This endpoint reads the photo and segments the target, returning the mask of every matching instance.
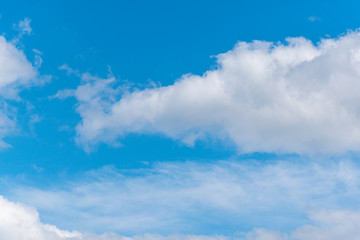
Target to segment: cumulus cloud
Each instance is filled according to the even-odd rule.
[[[120,170],[110,166],[84,174],[59,187],[58,185],[47,189],[42,189],[14,186],[8,187],[9,195],[39,209],[43,213],[42,217],[63,228],[78,227],[85,230],[102,231],[115,231],[127,234],[137,234],[151,232],[165,234],[180,232],[203,234],[202,229],[207,229],[214,234],[218,232],[248,230],[254,227],[289,228],[304,223],[306,212],[323,208],[345,208],[357,210],[360,202],[360,166],[355,162],[349,161],[333,162],[329,160],[323,162],[293,160],[289,161],[268,162],[254,161],[237,162],[233,161],[226,161],[214,163],[198,163],[194,162],[176,163],[159,163],[144,169],[130,170]]]
[[[60,92],[59,96],[74,96],[78,99],[77,112],[83,117],[77,128],[77,141],[88,150],[99,142],[113,142],[129,133],[159,133],[192,145],[197,140],[209,137],[233,141],[241,152],[280,152],[311,153],[318,152],[337,153],[351,150],[360,151],[360,96],[357,90],[360,86],[360,32],[354,31],[333,39],[324,39],[315,45],[310,41],[302,37],[286,39],[286,44],[261,41],[240,42],[230,51],[217,56],[217,69],[208,71],[201,76],[189,74],[183,76],[172,85],[131,91],[116,91],[113,78],[103,79],[84,75],[83,82],[77,89]]]
[[[16,47],[13,43],[9,42],[2,36],[0,36],[0,147],[10,146],[2,140],[4,137],[9,135],[16,127],[16,110],[9,105],[9,100],[19,100],[18,94],[20,90],[42,82],[38,76],[37,69],[27,59],[24,53]]]
[[[40,222],[38,212],[34,209],[19,203],[15,203],[11,202],[0,196],[0,239],[23,240],[62,240],[66,239],[70,240],[81,239],[81,234],[77,232],[71,232],[59,230],[59,229],[52,225],[44,224]]]
[[[0,91],[1,97],[14,98],[18,95],[16,95],[21,87],[28,86],[34,84],[38,73],[31,63],[27,59],[24,53],[20,50],[13,44],[9,42],[2,36],[0,36]]]
[[[45,224],[40,221],[38,212],[34,208],[18,203],[11,202],[0,196],[0,239],[23,240],[117,240],[331,240],[358,239],[360,236],[360,213],[346,210],[327,210],[314,212],[310,217],[312,224],[301,226],[290,233],[285,233],[263,229],[256,229],[247,233],[238,233],[237,236],[216,236],[194,235],[187,235],[175,234],[167,235],[151,234],[137,235],[130,237],[112,233],[97,234],[89,233],[81,233],[77,231],[69,231],[61,230],[53,225]]]

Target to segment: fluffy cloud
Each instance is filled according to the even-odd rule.
[[[243,153],[256,151],[309,153],[320,152],[341,152],[349,150],[360,150],[360,96],[358,92],[360,85],[360,33],[357,31],[348,33],[338,38],[321,40],[317,45],[301,37],[287,39],[285,44],[260,41],[254,41],[250,43],[240,42],[231,51],[218,55],[217,68],[206,72],[201,76],[188,74],[179,79],[172,85],[141,90],[123,91],[113,87],[114,78],[101,79],[84,74],[82,84],[75,90],[60,92],[58,96],[75,96],[79,102],[76,109],[83,119],[77,127],[78,142],[87,149],[100,142],[112,143],[118,138],[130,133],[160,133],[174,139],[190,144],[199,139],[210,137],[222,139],[231,139]]]
[[[18,92],[23,89],[40,82],[36,68],[29,62],[23,52],[16,47],[13,43],[9,42],[2,36],[0,36],[0,148],[8,146],[8,144],[3,141],[3,138],[15,129],[16,123],[16,111],[9,105],[8,100],[19,100]]]
[[[38,73],[31,63],[27,59],[24,53],[13,44],[9,42],[2,36],[0,36],[0,91],[1,97],[14,98],[21,87],[28,86],[34,84]]]
[[[19,203],[13,203],[0,196],[0,239],[23,240],[117,240],[331,240],[358,239],[360,236],[360,213],[346,210],[327,211],[321,211],[313,213],[310,217],[313,222],[311,225],[302,226],[298,228],[290,234],[260,229],[256,229],[248,233],[237,234],[239,237],[188,235],[184,235],[176,234],[167,236],[152,234],[139,235],[131,237],[122,236],[114,233],[105,233],[100,235],[88,233],[82,233],[75,231],[67,231],[61,230],[53,225],[44,224],[40,222],[38,212],[34,209]]]
[[[62,231],[52,225],[43,224],[40,222],[38,214],[36,210],[26,206],[19,203],[15,203],[11,202],[0,196],[0,239],[19,240],[50,240],[76,239],[80,239],[80,233],[74,232]]]
[[[151,232],[163,234],[178,233],[214,234],[219,232],[246,231],[255,227],[264,227],[272,229],[287,229],[304,223],[308,211],[324,208],[344,208],[357,210],[360,202],[360,166],[355,162],[347,161],[335,162],[329,161],[318,162],[293,160],[263,163],[259,161],[203,163],[188,162],[184,163],[160,163],[144,169],[130,170],[120,170],[113,167],[107,167],[81,175],[60,187],[55,185],[50,190],[10,186],[8,194],[13,199],[17,199],[37,208],[42,212],[43,219],[50,221],[61,227],[70,229],[74,226],[88,231],[115,231],[130,235]]]

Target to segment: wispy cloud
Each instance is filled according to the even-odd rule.
[[[359,93],[354,89],[360,88],[360,33],[356,31],[348,33],[338,38],[321,40],[317,45],[303,38],[288,38],[285,44],[260,41],[238,43],[233,50],[219,55],[217,69],[208,71],[202,76],[188,74],[179,79],[172,85],[132,91],[120,92],[113,88],[114,78],[102,79],[88,75],[87,79],[76,89],[59,92],[58,96],[75,96],[78,101],[76,109],[82,118],[77,127],[77,142],[88,150],[100,142],[112,143],[130,133],[141,133],[146,134],[161,133],[171,138],[180,140],[190,145],[199,140],[209,137],[233,141],[241,152],[262,151],[266,152],[327,153],[337,153],[351,150],[360,151]]]
[[[87,173],[60,186],[55,186],[50,189],[39,189],[28,187],[11,185],[8,189],[8,196],[39,208],[43,218],[64,228],[76,226],[80,229],[100,231],[116,231],[128,234],[137,234],[151,232],[167,234],[176,232],[180,233],[215,234],[220,228],[222,232],[243,231],[256,227],[263,227],[277,230],[292,228],[307,221],[305,215],[313,210],[339,208],[357,210],[360,199],[360,166],[354,161],[306,161],[294,159],[290,161],[261,162],[257,161],[238,162],[234,161],[222,161],[215,163],[197,163],[193,162],[175,163],[158,163],[145,169],[129,170],[120,170],[110,166]]]
[[[25,35],[30,35],[32,31],[31,24],[30,26],[31,20],[27,18],[22,19],[24,20],[20,20],[18,24],[13,24],[13,29],[17,30],[19,34],[18,37],[18,38],[22,38],[24,34]]]
[[[310,16],[306,19],[312,22],[321,21],[323,20],[319,17],[315,16]]]
[[[140,234],[132,236],[124,236],[114,233],[108,233],[98,234],[75,231],[68,231],[62,230],[53,225],[45,224],[40,221],[38,212],[35,209],[20,203],[14,203],[0,196],[0,239],[23,240],[97,240],[326,240],[358,239],[360,236],[360,213],[355,211],[341,210],[327,210],[315,212],[310,215],[312,223],[307,225],[303,225],[288,233],[264,229],[257,229],[247,232],[238,232],[237,234],[229,236],[213,235],[192,235],[172,234],[168,235],[150,234]]]

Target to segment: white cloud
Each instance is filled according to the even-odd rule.
[[[251,232],[246,235],[245,240],[290,240],[290,239],[287,234],[283,234],[278,232],[266,230],[264,229],[255,229]],[[313,240],[315,239],[310,239]]]
[[[16,129],[16,111],[9,105],[8,100],[19,100],[18,94],[20,90],[42,82],[38,76],[38,72],[34,67],[27,59],[23,52],[16,47],[13,43],[9,42],[2,36],[0,36],[0,148],[6,147],[10,146],[2,140]]]
[[[28,86],[34,84],[38,73],[31,63],[27,59],[24,53],[20,50],[16,48],[16,46],[9,42],[2,36],[0,36],[0,96],[3,97],[12,98],[16,97],[20,87]]]
[[[315,212],[310,216],[312,224],[301,226],[290,233],[284,233],[262,229],[255,229],[248,233],[236,234],[240,236],[236,236],[228,237],[219,235],[217,236],[191,235],[172,234],[168,235],[151,234],[137,235],[131,237],[123,236],[113,233],[105,233],[100,235],[91,233],[81,233],[77,231],[67,231],[61,230],[55,226],[40,222],[38,213],[35,209],[19,203],[11,202],[0,196],[0,238],[14,240],[110,240],[232,240],[326,240],[358,239],[360,236],[360,213],[346,210],[327,210]]]
[[[32,31],[32,29],[30,25],[31,21],[30,19],[26,18],[22,19],[24,20],[20,20],[18,24],[13,24],[13,28],[19,32],[18,38],[22,38],[23,35],[30,35]]]
[[[360,33],[355,31],[334,39],[323,39],[316,45],[303,38],[288,38],[286,44],[256,41],[250,43],[240,42],[229,52],[218,55],[218,69],[208,71],[202,76],[188,74],[179,79],[172,85],[128,92],[123,92],[113,88],[114,78],[101,79],[87,75],[83,75],[83,83],[77,89],[59,92],[58,96],[75,96],[79,102],[76,109],[83,119],[77,126],[77,141],[87,150],[100,142],[112,143],[129,133],[161,133],[171,138],[192,144],[197,140],[209,137],[232,140],[243,153],[256,151],[308,153],[321,152],[337,153],[351,150],[360,151],[360,96],[358,92],[360,85]]]
[[[82,229],[97,231],[115,231],[127,234],[138,234],[153,231],[163,234],[185,231],[195,233],[207,226],[215,232],[220,229],[234,230],[239,231],[238,226],[248,229],[254,227],[287,228],[304,222],[306,212],[322,208],[345,208],[357,210],[360,202],[360,166],[355,162],[346,161],[336,162],[327,161],[321,162],[307,161],[301,162],[294,160],[274,162],[249,161],[241,162],[225,161],[217,163],[163,163],[138,170],[119,170],[111,166],[79,176],[79,180],[73,179],[61,187],[53,186],[49,190],[9,186],[9,196],[39,209],[43,213],[42,217],[63,228],[77,226]]]
[[[229,239],[221,236],[207,237],[209,236],[175,235],[164,236],[153,234],[146,234],[141,236],[127,237],[112,233],[105,233],[101,235],[86,233],[81,233],[77,231],[66,231],[58,229],[56,226],[42,223],[40,221],[38,212],[34,208],[18,203],[11,202],[0,195],[0,239],[19,240],[226,240]]]
[[[53,225],[43,224],[40,222],[38,214],[36,210],[19,203],[15,203],[11,202],[0,196],[0,239],[19,240],[58,240],[71,239],[75,240],[78,239],[80,240],[81,234],[77,232],[72,232],[64,231],[60,230]]]
[[[121,236],[117,234],[111,233],[106,233],[102,235],[88,234],[84,234],[84,237],[88,240],[230,240],[230,238],[229,237],[219,236],[211,236],[191,235],[184,235],[176,234],[165,236],[160,235],[156,234],[149,234],[133,236],[131,237]]]
[[[293,234],[293,239],[304,240],[329,240],[352,239],[360,239],[360,213],[351,211],[340,210],[331,211],[327,210],[317,212],[313,213],[310,217],[317,225],[308,225],[298,228]]]
[[[322,21],[323,20],[319,17],[315,16],[309,16],[307,19],[312,22],[318,21]]]
[[[268,231],[264,229],[257,229],[252,232],[248,234],[247,240],[331,240],[354,239],[360,239],[360,212],[357,212],[345,210],[323,210],[315,212],[310,215],[310,219],[312,220],[312,224],[302,226],[298,228],[290,234],[282,234],[278,232]]]

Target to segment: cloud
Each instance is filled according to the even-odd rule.
[[[13,24],[13,29],[17,30],[19,33],[18,38],[21,39],[23,35],[30,35],[32,31],[32,29],[30,25],[31,21],[30,19],[26,18],[22,19],[24,20],[20,20],[18,24]]]
[[[7,136],[15,130],[16,126],[16,110],[9,104],[9,100],[20,100],[18,93],[25,88],[42,83],[43,79],[40,78],[36,68],[27,59],[24,53],[12,43],[7,41],[3,36],[0,36],[0,148],[8,147],[9,145],[3,141],[3,138]]]
[[[310,217],[313,221],[317,223],[316,225],[308,225],[301,227],[295,231],[294,230],[293,237],[294,239],[305,240],[329,240],[352,239],[360,239],[360,213],[346,210],[336,210],[332,211],[326,210],[313,213]]]
[[[279,230],[289,229],[304,223],[308,212],[319,209],[346,208],[358,211],[360,191],[360,165],[354,161],[345,161],[334,162],[330,160],[315,161],[288,159],[283,161],[267,162],[247,160],[243,162],[229,161],[222,161],[214,163],[193,162],[175,163],[160,163],[148,166],[144,169],[122,170],[109,166],[80,175],[78,179],[72,179],[55,186],[49,186],[49,189],[39,189],[31,187],[10,185],[7,195],[39,209],[44,219],[64,228],[75,226],[82,230],[103,231],[114,231],[126,234],[138,234],[152,232],[163,234],[179,233],[212,234],[237,231],[247,231],[255,227]]]
[[[323,210],[311,213],[309,217],[313,224],[306,225],[299,227],[289,234],[265,230],[266,229],[256,229],[247,235],[246,240],[330,240],[353,239],[359,239],[360,235],[360,212],[351,211],[345,210]]]
[[[315,212],[310,216],[312,224],[301,226],[290,233],[285,233],[263,229],[255,229],[247,233],[238,233],[237,236],[226,236],[216,235],[212,236],[198,235],[191,235],[173,234],[167,235],[151,234],[135,235],[131,237],[121,235],[114,233],[97,234],[74,231],[69,231],[61,230],[55,226],[40,222],[38,212],[34,208],[18,203],[11,202],[0,196],[0,239],[23,240],[96,240],[331,240],[358,239],[360,236],[360,212],[344,210],[326,210]]]
[[[11,98],[15,98],[20,88],[25,86],[33,85],[37,80],[38,73],[31,63],[27,59],[24,53],[20,50],[16,48],[16,46],[9,42],[2,36],[0,36],[0,91],[1,97]]]
[[[226,240],[229,239],[221,236],[207,237],[209,236],[175,235],[163,236],[155,234],[146,234],[141,236],[127,237],[112,233],[105,233],[100,235],[89,233],[81,233],[77,231],[66,231],[58,229],[56,226],[42,223],[39,218],[39,214],[35,209],[20,203],[15,203],[8,200],[1,196],[0,197],[0,239],[23,240],[98,240],[181,240]]]
[[[319,17],[315,16],[309,16],[307,19],[312,22],[318,21],[322,21],[323,20]]]
[[[201,76],[189,74],[183,76],[172,85],[138,90],[118,91],[113,77],[102,79],[84,73],[81,84],[77,89],[59,92],[58,96],[65,97],[74,96],[78,101],[76,110],[82,118],[77,127],[77,142],[88,151],[99,142],[113,143],[118,139],[130,133],[152,134],[159,133],[171,138],[191,145],[196,141],[209,137],[234,142],[241,152],[271,152],[312,153],[341,153],[349,150],[356,151],[360,150],[360,96],[357,90],[360,86],[360,32],[354,31],[333,39],[323,39],[316,45],[304,38],[287,38],[285,44],[261,41],[239,42],[232,50],[217,56],[217,69],[208,71]]]
[[[66,239],[70,240],[80,239],[81,234],[77,232],[71,232],[59,230],[59,229],[52,225],[44,224],[40,222],[38,214],[36,210],[34,209],[19,203],[15,203],[11,202],[0,196],[0,239],[23,240],[61,240]]]
[[[101,235],[89,234],[84,234],[84,237],[88,240],[230,240],[230,238],[229,237],[219,236],[211,236],[191,235],[186,235],[176,234],[164,236],[156,234],[147,234],[134,236],[130,237],[122,236],[117,234],[111,233],[106,233]],[[240,240],[242,239],[237,239]]]

